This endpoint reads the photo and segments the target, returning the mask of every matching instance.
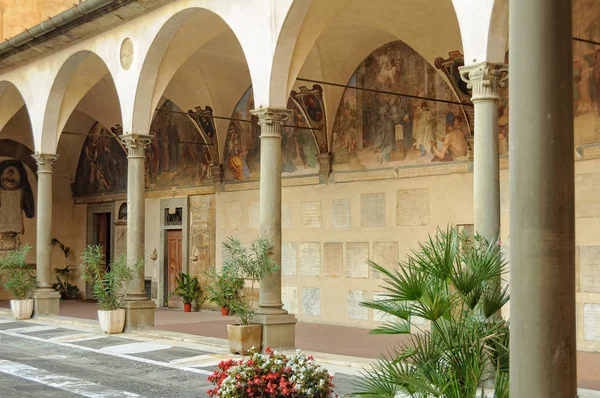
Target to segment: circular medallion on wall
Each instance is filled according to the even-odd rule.
[[[21,180],[21,176],[17,168],[13,166],[9,166],[4,169],[0,178],[0,185],[6,190],[12,190],[16,189],[20,186]]]
[[[124,70],[128,70],[132,64],[133,61],[134,51],[132,39],[126,38],[122,43],[120,51],[120,57],[121,65]]]

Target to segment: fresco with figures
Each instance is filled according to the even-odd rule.
[[[183,186],[192,186],[210,182],[210,167],[217,154],[216,135],[213,124],[208,125],[200,119],[200,123],[196,123],[191,115],[186,114],[172,102],[166,101],[155,115],[150,131],[152,141],[146,153],[146,188],[157,190]],[[97,123],[91,129],[84,143],[80,157],[73,192],[75,196],[89,196],[110,193],[126,192],[127,186],[127,158],[126,151],[117,134]]]
[[[585,144],[600,142],[600,46],[579,41],[573,41],[573,59],[574,110],[575,147]],[[594,0],[574,0],[573,5],[573,33],[574,37],[592,41],[600,42],[600,1]]]
[[[357,90],[348,87],[344,92],[338,109],[333,129],[333,170],[353,170],[467,160],[470,149],[469,144],[470,132],[461,108],[457,105]],[[371,89],[452,101],[456,100],[453,92],[434,67],[402,41],[396,41],[385,45],[374,51],[360,64],[349,80],[348,85]]]
[[[294,112],[285,125],[297,127],[286,127],[282,134],[282,176],[314,174],[318,171],[317,156],[319,152],[316,139],[310,128],[325,119],[321,97],[314,93],[305,97],[306,101],[300,104],[290,96],[287,108]],[[225,143],[224,162],[223,168],[226,181],[257,180],[260,176],[260,128],[258,124],[258,118],[249,112],[254,108],[254,104],[252,88],[248,88],[236,106],[231,117],[234,119],[251,120],[251,123],[233,119],[229,124]]]

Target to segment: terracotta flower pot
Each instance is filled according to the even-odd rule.
[[[184,310],[184,312],[191,312],[191,310],[192,304],[190,303],[185,303],[183,304]]]
[[[227,325],[227,329],[230,351],[235,354],[247,355],[252,350],[261,350],[262,336],[262,325],[258,324],[252,324],[250,325]]]
[[[101,329],[104,333],[111,334],[118,334],[123,332],[125,321],[125,309],[119,308],[119,309],[110,311],[106,311],[98,310],[98,317]]]
[[[32,315],[33,311],[34,299],[26,299],[24,300],[10,300],[11,309],[15,318],[20,320],[25,319],[30,319]]]
[[[229,314],[229,308],[225,307],[222,307],[221,310],[222,315],[224,316],[228,316]]]

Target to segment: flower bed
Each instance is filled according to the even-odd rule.
[[[207,379],[217,387],[208,391],[209,396],[238,398],[253,397],[301,397],[322,398],[334,396],[332,378],[326,369],[316,363],[312,356],[307,357],[298,351],[294,356],[288,357],[283,354],[267,349],[265,354],[255,353],[246,359],[222,361],[217,370]]]

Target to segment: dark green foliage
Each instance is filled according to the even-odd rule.
[[[30,244],[24,244],[19,249],[8,252],[6,256],[0,259],[0,270],[6,279],[4,286],[16,299],[21,300],[27,299],[29,294],[36,286],[36,281],[33,268],[28,265],[26,261],[27,256],[31,249]]]
[[[66,300],[78,298],[79,292],[79,288],[75,285],[71,284],[69,280],[69,275],[72,270],[73,272],[74,265],[68,265],[64,268],[54,268],[55,272],[58,274],[56,278],[57,282],[52,285],[53,288],[60,293],[62,299]],[[65,280],[63,281],[60,276],[64,276]]]
[[[84,280],[92,286],[93,296],[98,302],[102,310],[107,311],[115,310],[119,308],[129,285],[139,271],[145,265],[141,259],[131,267],[128,267],[127,262],[124,255],[120,256],[117,260],[110,265],[110,268],[107,272],[104,268],[105,263],[103,250],[101,246],[87,246],[81,257],[83,263],[80,265],[81,275]]]
[[[202,292],[199,281],[197,276],[192,277],[189,275],[184,273],[180,273],[176,280],[177,285],[175,291],[166,298],[167,303],[173,295],[179,296],[182,300],[184,304],[190,304],[195,301],[201,296]]]
[[[408,343],[402,344],[382,357],[357,385],[357,396],[394,398],[398,393],[408,394],[412,397],[476,398],[480,393],[483,380],[495,379],[495,398],[508,398],[509,375],[508,366],[509,324],[496,315],[508,299],[508,287],[501,287],[501,277],[506,268],[497,239],[490,243],[479,236],[471,237],[458,233],[453,227],[444,230],[438,230],[437,234],[419,245],[419,249],[412,252],[398,270],[391,271],[371,262],[372,268],[386,276],[384,287],[386,294],[382,299],[362,304],[367,307],[391,315],[393,320],[372,331],[377,334],[397,334],[414,332]],[[419,317],[429,321],[430,329],[412,323],[412,317]]]

